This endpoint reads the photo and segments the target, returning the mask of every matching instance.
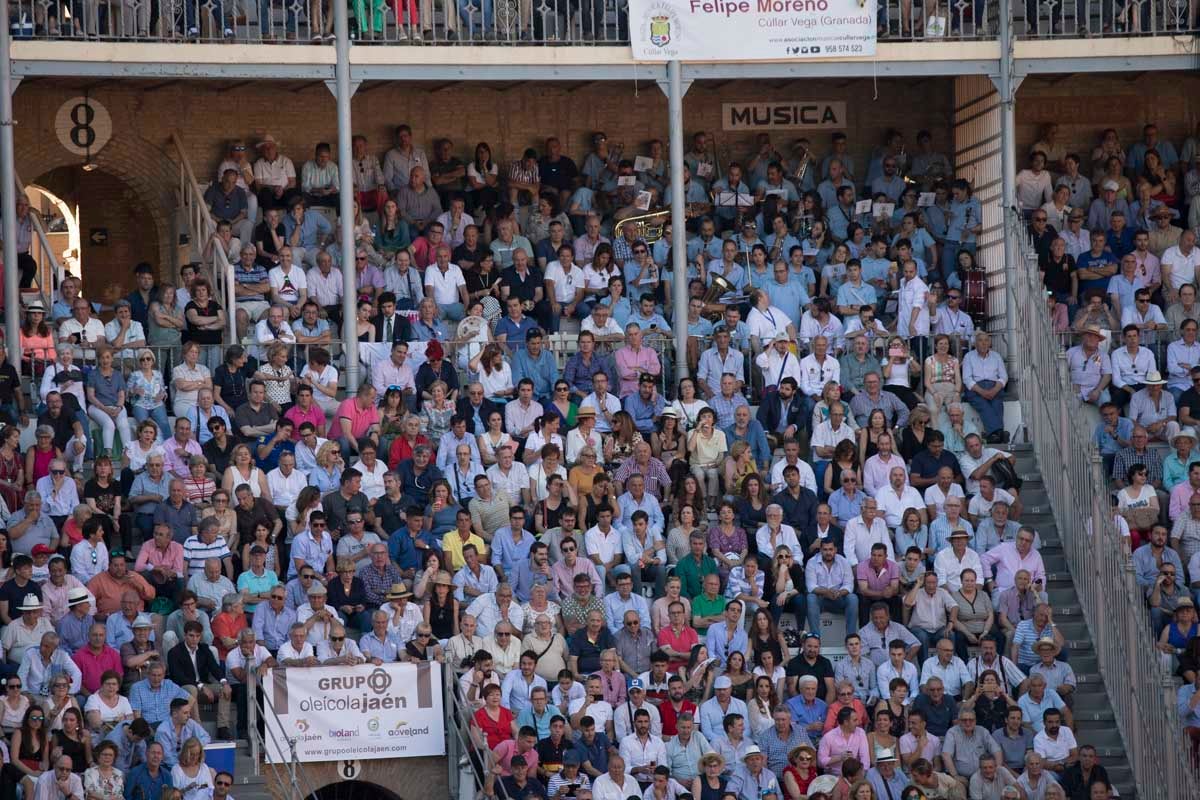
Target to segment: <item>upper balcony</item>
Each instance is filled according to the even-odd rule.
[[[334,60],[332,6],[325,0],[11,0],[14,71],[17,76],[332,78]],[[359,80],[594,80],[662,77],[663,65],[634,62],[630,50],[625,0],[355,0],[350,5],[352,79]],[[1127,69],[1195,69],[1200,0],[1012,0],[1017,72],[1113,71]],[[686,63],[684,75],[693,78],[822,77],[994,74],[1001,54],[998,35],[1001,0],[927,0],[915,9],[912,0],[879,0],[878,53],[873,57],[762,62]]]

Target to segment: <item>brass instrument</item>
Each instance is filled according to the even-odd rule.
[[[807,234],[811,229],[811,215],[808,215],[807,226],[804,220],[804,204],[802,188],[803,182],[812,160],[811,154],[808,148],[801,146],[802,156],[794,177],[797,190],[801,195],[801,199],[798,203],[792,218],[790,226],[795,234],[807,239]],[[807,227],[807,231],[802,232],[802,227]]]
[[[637,230],[638,238],[648,244],[652,244],[664,237],[666,226],[671,222],[671,208],[625,218],[615,224],[613,234],[614,238],[621,237],[625,229],[632,224]],[[705,204],[692,202],[685,205],[685,219],[691,219],[702,214]]]
[[[635,216],[628,217],[617,222],[614,227],[614,238],[622,237],[625,229],[632,226],[636,229],[637,238],[648,244],[652,244],[663,238],[667,224],[669,224],[671,213],[670,209],[663,210]]]
[[[723,276],[713,275],[711,279],[711,283],[703,298],[706,309],[711,305],[720,305],[718,302],[721,297],[736,292],[736,288]],[[718,321],[724,313],[722,305],[719,310],[705,311],[701,315],[713,322]]]

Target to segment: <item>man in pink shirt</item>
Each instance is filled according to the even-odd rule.
[[[89,630],[88,645],[75,652],[72,657],[82,674],[81,686],[84,693],[89,695],[99,691],[102,676],[108,670],[123,676],[124,668],[118,651],[106,644],[106,629],[104,625],[97,623]]]
[[[619,395],[622,400],[638,390],[639,377],[644,373],[656,377],[661,376],[662,368],[657,354],[653,349],[642,346],[643,332],[636,323],[631,323],[626,326],[626,346],[619,349],[615,355],[615,364],[619,379]]]
[[[299,441],[300,437],[299,428],[304,421],[313,422],[317,436],[324,439],[326,420],[325,413],[313,400],[313,389],[307,385],[301,385],[296,392],[296,403],[284,413],[284,418],[291,420],[294,424],[293,433],[293,441]]]
[[[336,439],[341,448],[343,457],[348,461],[352,455],[357,455],[358,439],[369,438],[378,446],[380,418],[376,404],[376,393],[374,387],[368,382],[364,382],[353,397],[348,398],[339,405],[336,413],[337,427],[331,434],[336,434]]]
[[[155,590],[157,595],[173,597],[182,589],[182,577],[184,573],[184,554],[181,544],[173,540],[170,526],[160,522],[153,530],[153,539],[151,543],[146,543],[140,548],[134,571],[141,575]]]
[[[192,455],[202,455],[201,445],[192,435],[192,428],[191,421],[185,417],[176,417],[174,424],[174,437],[163,442],[164,458],[164,469],[173,476],[180,479],[187,479],[190,475],[189,460]]]
[[[1034,549],[1034,531],[1026,526],[1021,526],[1014,541],[1004,542],[983,554],[981,562],[986,574],[985,587],[996,597],[1002,592],[1015,586],[1016,573],[1023,569],[1029,572],[1032,581],[1039,590],[1044,586],[1046,575],[1043,561],[1038,551]],[[991,578],[993,566],[995,567],[995,577]]]

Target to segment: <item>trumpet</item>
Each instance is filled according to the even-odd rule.
[[[794,177],[796,186],[798,192],[800,191],[805,177],[811,162],[811,154],[807,148],[802,148],[803,153]],[[791,226],[794,232],[799,235],[803,224],[804,208],[804,202],[802,198],[797,205],[791,222]],[[809,226],[811,229],[811,221]]]

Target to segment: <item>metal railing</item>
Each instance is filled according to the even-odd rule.
[[[284,800],[311,800],[317,797],[316,790],[298,759],[296,751],[296,740],[284,728],[274,709],[270,692],[262,690],[256,670],[247,669],[247,725],[251,759],[256,775],[262,775],[262,765],[266,764],[275,783],[275,796]],[[287,763],[277,763],[266,758],[268,737],[279,753],[288,753]],[[263,732],[259,732],[259,717],[261,713]]]
[[[17,0],[9,4],[14,39],[142,41],[326,44],[333,42],[333,13],[323,0],[125,0],[112,4],[93,0]],[[627,0],[354,0],[350,8],[351,36],[358,44],[515,45],[559,45],[612,46],[629,44]],[[1200,30],[1200,0],[1026,0],[1014,2],[1014,15],[1025,22],[1014,30],[1028,38],[1187,34]],[[880,39],[933,41],[995,39],[998,28],[999,0],[934,0],[922,4],[907,0],[881,0],[877,13]]]
[[[184,146],[177,132],[171,132],[171,142],[175,149],[179,164],[180,174],[179,199],[181,212],[186,215],[193,253],[198,257],[192,260],[199,261],[206,244],[216,234],[216,223],[204,199],[204,192],[194,174]],[[233,311],[235,307],[235,284],[233,276],[233,268],[223,247],[218,245],[208,248],[212,257],[211,272],[214,282],[214,296],[220,299],[227,310],[227,322],[226,341],[233,342],[237,340],[236,321]]]
[[[1013,213],[1007,221],[1007,235],[1015,238],[1025,263],[1017,264],[1008,297],[1015,314],[1018,342],[1012,353],[1019,381],[1023,418],[1058,526],[1074,585],[1093,639],[1098,664],[1133,773],[1139,798],[1173,799],[1200,796],[1200,785],[1189,763],[1188,746],[1176,714],[1174,681],[1154,650],[1145,597],[1136,582],[1133,565],[1115,525],[1100,456],[1092,443],[1092,430],[1072,387],[1065,354],[1051,328],[1034,251],[1023,222]]]

